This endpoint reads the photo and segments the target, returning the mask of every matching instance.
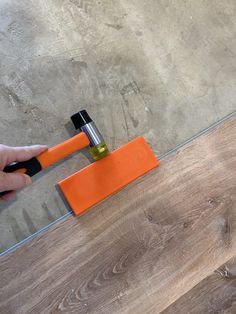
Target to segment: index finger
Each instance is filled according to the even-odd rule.
[[[13,147],[2,145],[0,145],[0,146],[1,166],[4,167],[9,164],[13,162],[17,162],[24,161],[28,160],[40,154],[47,149],[47,146],[43,145],[37,145],[21,147]]]

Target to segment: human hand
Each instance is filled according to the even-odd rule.
[[[15,194],[16,190],[20,189],[32,183],[31,179],[28,175],[20,173],[14,172],[16,173],[6,173],[2,171],[4,167],[14,162],[26,161],[38,155],[47,149],[47,146],[42,145],[38,145],[21,147],[11,147],[3,145],[0,145],[0,192],[5,191],[12,191],[0,197],[0,200],[8,200]]]

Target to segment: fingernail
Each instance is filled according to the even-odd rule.
[[[25,182],[26,186],[30,185],[32,182],[31,178],[29,177],[31,176],[25,175],[24,174],[25,178]]]

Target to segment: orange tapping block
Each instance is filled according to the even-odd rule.
[[[129,183],[154,168],[159,166],[159,162],[148,146],[143,137],[138,137],[112,152],[106,157],[93,163],[60,182],[59,181],[59,186],[75,215],[79,215],[80,214],[93,205],[99,202]]]

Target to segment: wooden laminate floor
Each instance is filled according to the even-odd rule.
[[[233,258],[236,252],[236,114],[230,118],[163,159],[160,167],[131,184],[102,203],[96,206],[79,218],[71,217],[67,218],[15,251],[0,259],[0,313],[125,313],[159,313],[163,311],[167,313],[220,313],[224,311],[235,313],[235,267]]]

